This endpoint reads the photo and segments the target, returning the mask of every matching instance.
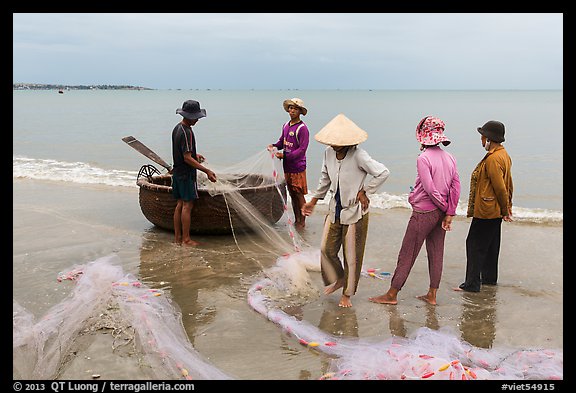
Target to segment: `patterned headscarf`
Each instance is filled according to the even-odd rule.
[[[443,134],[445,127],[445,123],[440,119],[436,117],[430,116],[425,116],[419,123],[416,129],[416,137],[417,141],[423,145],[429,146],[438,144],[438,143],[442,142],[445,146],[451,143],[450,139]]]

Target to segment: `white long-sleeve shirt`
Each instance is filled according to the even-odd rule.
[[[334,197],[339,185],[342,208],[340,215],[340,223],[346,225],[355,224],[367,211],[363,211],[360,202],[356,200],[358,192],[363,190],[368,194],[373,194],[387,179],[390,173],[386,166],[372,158],[364,149],[354,146],[349,148],[344,159],[339,161],[336,157],[336,151],[331,147],[327,147],[324,153],[321,175],[318,186],[312,197],[319,199],[324,199],[326,195],[330,193],[329,209],[331,222],[335,223],[336,202]],[[373,176],[365,185],[366,175]]]

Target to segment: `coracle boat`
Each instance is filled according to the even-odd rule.
[[[234,231],[250,229],[250,223],[246,223],[225,198],[222,192],[212,196],[206,187],[199,182],[198,189],[199,199],[194,202],[190,233],[195,234],[206,234],[211,235],[230,234]],[[172,194],[172,176],[168,174],[141,174],[146,171],[143,166],[138,176],[137,183],[139,187],[139,201],[142,212],[147,219],[156,226],[170,231],[174,230],[173,218],[176,202]],[[247,174],[235,179],[239,187],[235,189],[247,201],[271,224],[277,223],[285,212],[286,188],[284,180],[277,186],[272,178],[268,179],[258,174]]]

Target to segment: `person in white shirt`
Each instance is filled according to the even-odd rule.
[[[356,292],[361,272],[368,228],[368,210],[370,201],[368,195],[373,194],[387,179],[390,173],[385,165],[375,160],[363,149],[357,146],[368,138],[368,134],[343,114],[339,114],[321,129],[314,137],[317,141],[328,146],[324,153],[321,175],[317,189],[311,194],[312,198],[302,208],[302,213],[306,216],[311,215],[318,200],[323,199],[330,193],[329,212],[325,219],[321,245],[321,274],[325,286],[324,294],[329,295],[342,287],[342,295],[338,305],[342,307],[352,307],[351,298]],[[343,249],[344,265],[338,255],[341,247]],[[368,175],[372,177],[365,183]]]

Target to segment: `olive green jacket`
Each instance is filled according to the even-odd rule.
[[[486,219],[500,218],[508,215],[512,208],[512,202],[513,186],[511,170],[512,162],[504,146],[500,145],[488,151],[484,157],[478,164],[471,175],[470,192],[468,204],[467,217],[472,217]]]

